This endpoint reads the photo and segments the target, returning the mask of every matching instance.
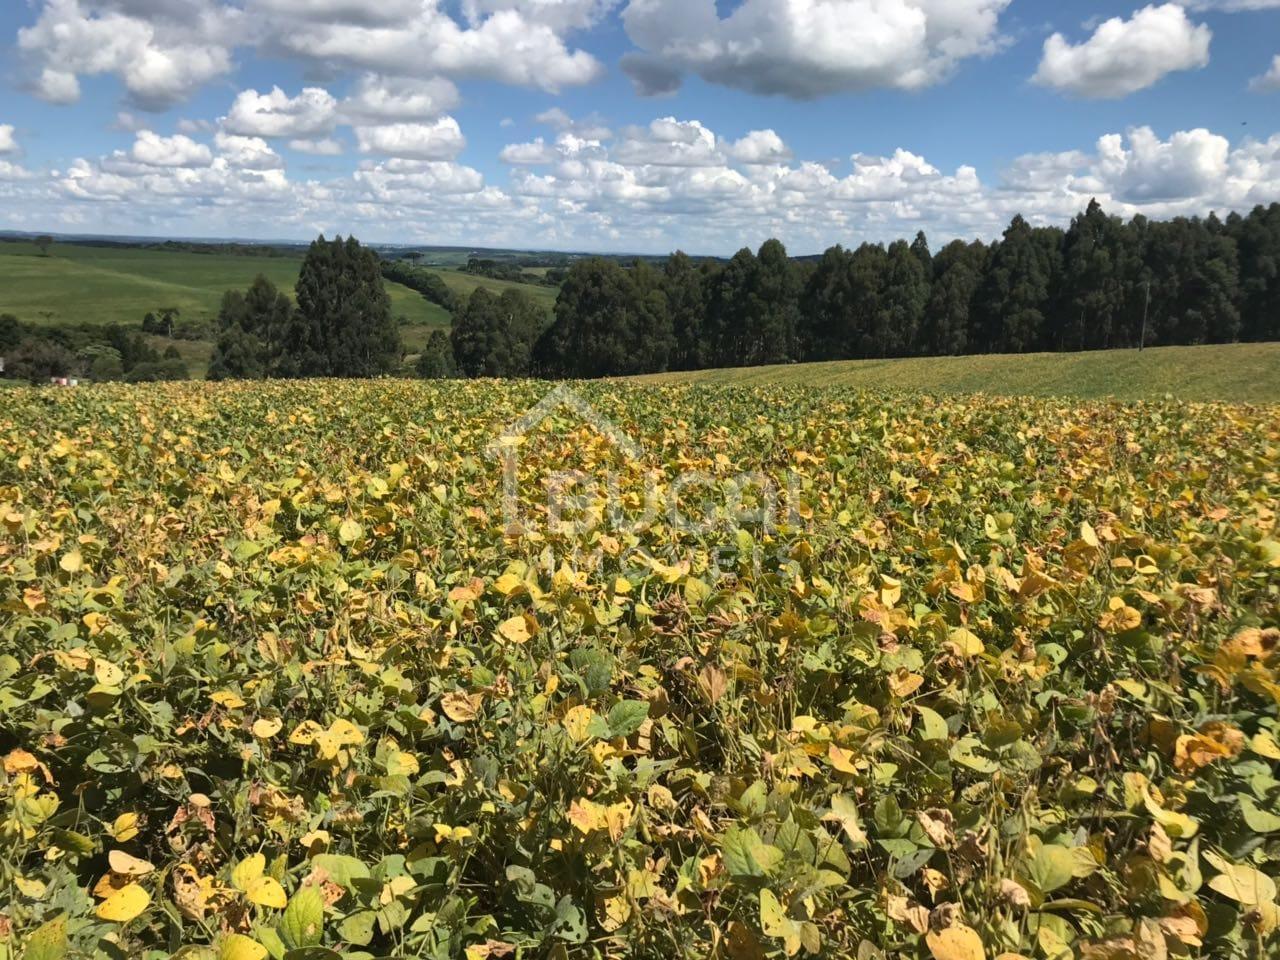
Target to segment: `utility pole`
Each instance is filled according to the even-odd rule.
[[[1150,296],[1150,280],[1145,280],[1145,290],[1144,309],[1140,336],[1139,353],[1144,349]]]

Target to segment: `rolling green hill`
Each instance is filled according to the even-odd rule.
[[[558,293],[558,288],[496,279],[455,270],[432,268],[456,294],[465,298],[477,287],[483,287],[498,296],[508,288],[514,288],[523,292],[550,313],[553,309]]]
[[[176,306],[187,319],[214,318],[225,290],[246,288],[259,272],[291,294],[302,260],[294,256],[266,257],[179,252],[139,248],[82,246],[55,243],[48,257],[41,256],[33,245],[24,243],[0,243],[0,313],[12,313],[26,323],[101,322],[137,326],[147,311]],[[387,283],[394,315],[405,317],[411,324],[429,327],[448,326],[448,312],[399,284]]]
[[[655,383],[692,382],[743,384],[841,385],[926,392],[1134,399],[1171,395],[1182,399],[1269,403],[1280,402],[1280,343],[1264,343],[1150,348],[1141,352],[1134,350],[1077,353],[1002,355],[845,361],[671,373],[636,377],[635,381]]]

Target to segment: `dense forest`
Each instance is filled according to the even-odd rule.
[[[176,348],[171,345],[161,352],[150,345],[140,333],[116,324],[64,324],[56,326],[34,326],[22,323],[13,315],[0,313],[0,368],[6,378],[40,383],[52,377],[83,376],[99,381],[143,382],[187,379],[189,373]]]
[[[551,322],[529,346],[522,311],[482,309],[483,332],[470,308],[456,317],[452,338],[458,375],[598,377],[660,371],[825,360],[1000,352],[1059,351],[1280,339],[1280,203],[1226,218],[1122,221],[1093,202],[1065,228],[1031,226],[1018,215],[996,243],[954,241],[934,253],[922,232],[909,241],[830,248],[817,260],[794,261],[778,240],[767,240],[756,253],[744,248],[726,262],[693,259],[677,251],[658,267],[640,260],[626,267],[607,259],[579,260],[567,271]],[[429,357],[423,370],[450,370],[449,358]],[[476,343],[493,344],[493,353],[477,360]]]

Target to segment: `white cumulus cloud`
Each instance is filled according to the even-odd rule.
[[[1071,95],[1088,98],[1119,98],[1152,86],[1171,72],[1203,68],[1208,64],[1212,32],[1206,24],[1193,24],[1182,7],[1171,2],[1160,6],[1147,6],[1135,12],[1130,19],[1112,18],[1100,24],[1088,40],[1080,44],[1071,44],[1062,33],[1055,33],[1045,41],[1041,61],[1033,80],[1039,84]]]
[[[265,170],[282,169],[284,165],[282,158],[261,138],[241,136],[218,131],[215,135],[214,143],[220,154],[231,166],[255,170]]]
[[[398,123],[367,127],[357,126],[355,131],[360,151],[394,157],[429,161],[450,160],[456,157],[465,146],[465,139],[457,122],[451,116],[444,116],[431,123]]]
[[[10,124],[0,124],[0,154],[7,153],[13,153],[17,151],[18,145],[14,135],[14,126]]]
[[[445,78],[437,77],[423,79],[409,78],[388,78],[373,74],[364,74],[351,94],[341,103],[341,112],[344,119],[356,122],[408,121],[433,119],[457,106],[460,95],[455,85]]]
[[[239,135],[278,138],[286,137],[308,139],[323,137],[331,133],[338,121],[338,101],[322,87],[306,87],[295,97],[289,97],[287,93],[277,86],[265,94],[252,89],[242,91],[237,95],[222,123],[227,132]]]
[[[728,154],[732,159],[745,164],[772,164],[788,162],[793,154],[777,133],[771,129],[751,131],[728,147]]]
[[[626,56],[622,64],[642,93],[663,94],[677,89],[686,73],[695,73],[708,81],[753,92],[807,99],[839,92],[884,87],[915,90],[940,82],[963,60],[993,52],[1000,44],[998,19],[1010,0],[745,0],[725,18],[719,17],[716,0],[630,0],[622,16],[627,34],[640,51]]]
[[[80,98],[79,75],[115,75],[123,82],[131,100],[142,109],[161,110],[183,100],[204,84],[231,71],[230,35],[238,11],[215,2],[203,7],[152,4],[138,12],[131,3],[120,9],[105,3],[83,3],[79,0],[46,0],[34,25],[18,30],[18,47],[23,56],[37,65],[31,87],[36,94],[53,103],[72,103]]]
[[[213,158],[209,147],[182,134],[165,137],[148,130],[141,130],[137,134],[129,155],[136,163],[151,167],[205,167],[211,165]]]
[[[1280,55],[1276,55],[1267,71],[1251,80],[1250,88],[1257,92],[1267,92],[1280,91]]]

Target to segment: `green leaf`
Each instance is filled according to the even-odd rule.
[[[61,960],[67,955],[68,945],[65,914],[46,922],[32,932],[28,939],[23,955],[23,960]]]
[[[1074,878],[1077,860],[1072,848],[1054,844],[1044,844],[1037,850],[1026,866],[1027,877],[1043,895],[1068,884]]]
[[[621,701],[613,706],[610,710],[607,718],[610,731],[612,737],[626,737],[637,731],[648,716],[650,704],[646,701]]]
[[[317,887],[313,885],[301,887],[290,900],[283,913],[278,928],[282,938],[287,946],[294,949],[316,945],[321,941],[323,933],[324,913],[324,903]]]
[[[922,722],[921,739],[928,741],[946,740],[949,736],[949,730],[946,721],[935,711],[927,707],[917,705],[915,709],[919,714]]]
[[[353,885],[353,881],[359,879],[367,879],[370,875],[369,868],[361,861],[351,856],[335,854],[319,854],[311,860],[313,865],[326,871],[333,882],[350,889]]]
[[[1242,794],[1238,798],[1244,820],[1250,830],[1260,833],[1268,833],[1280,830],[1280,816],[1259,808],[1252,798]]]
[[[721,841],[721,851],[725,866],[732,877],[766,877],[781,861],[784,855],[778,848],[764,843],[754,829],[742,827],[735,825],[726,832]]]
[[[344,941],[361,946],[366,946],[372,941],[377,915],[375,911],[365,910],[346,917],[339,925],[339,932]]]

